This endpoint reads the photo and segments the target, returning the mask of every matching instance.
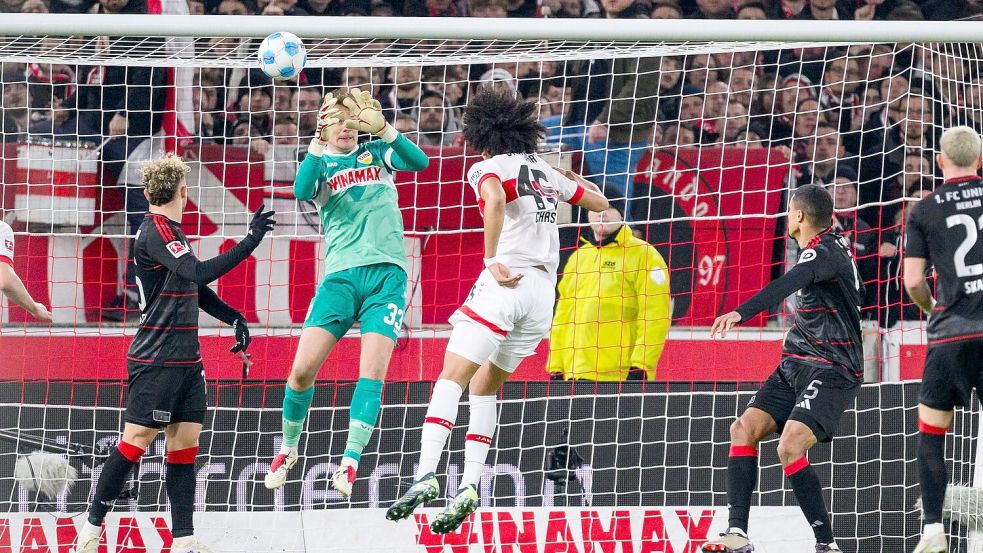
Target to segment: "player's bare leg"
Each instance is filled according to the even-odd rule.
[[[130,423],[125,423],[123,433],[117,448],[113,450],[103,465],[86,521],[78,535],[73,553],[97,553],[102,532],[102,524],[107,513],[112,507],[129,478],[131,470],[139,461],[144,452],[157,436],[159,430]]]
[[[452,501],[431,523],[431,530],[436,533],[449,533],[457,530],[466,518],[477,509],[479,498],[478,489],[497,421],[497,410],[496,406],[497,392],[511,374],[489,362],[485,362],[470,381],[469,390],[469,399],[470,419],[465,446],[465,466],[460,487]]]
[[[319,370],[338,341],[336,337],[323,328],[312,326],[303,329],[286,386],[283,404],[283,418],[282,422],[283,442],[278,453],[271,463],[269,471],[264,480],[265,488],[272,489],[278,488],[286,482],[288,471],[296,464],[300,437],[314,393],[314,383]]]
[[[777,425],[771,415],[760,409],[749,407],[730,427],[731,446],[727,473],[728,493],[728,503],[730,507],[729,524],[728,530],[718,537],[707,542],[703,547],[705,553],[748,553],[754,550],[747,533],[751,499],[758,479],[758,446],[759,442],[777,431]]]
[[[380,409],[383,384],[395,344],[391,338],[374,332],[367,332],[361,336],[360,375],[352,398],[349,427],[345,450],[339,469],[331,477],[332,487],[345,497],[350,497],[362,452],[368,443],[377,422]]]
[[[919,404],[919,427],[920,435],[918,455],[919,476],[922,493],[923,517],[924,525],[921,539],[914,553],[946,553],[948,549],[948,542],[942,520],[943,505],[948,478],[944,457],[945,434],[952,423],[953,412],[935,409]]]
[[[193,520],[196,483],[195,460],[198,450],[198,440],[203,426],[198,423],[183,422],[168,425],[165,429],[167,457],[165,482],[168,499],[171,507],[173,543],[171,547],[172,553],[210,553],[210,549],[199,542],[194,534]]]

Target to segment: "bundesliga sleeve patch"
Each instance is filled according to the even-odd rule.
[[[815,259],[817,255],[816,251],[811,248],[803,251],[800,256],[798,260],[799,263],[803,263],[811,261]]]
[[[471,171],[469,177],[470,184],[473,186],[477,186],[485,172],[483,169],[475,167]]]
[[[180,258],[182,256],[186,254],[190,251],[186,245],[179,241],[172,241],[165,246],[171,254],[176,258]]]
[[[3,243],[3,250],[0,250],[0,254],[5,254],[9,256],[13,256],[14,246],[14,241],[11,239],[5,239]]]

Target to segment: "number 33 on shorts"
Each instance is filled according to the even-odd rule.
[[[383,317],[383,323],[392,326],[395,333],[398,337],[401,328],[404,315],[404,310],[399,308],[395,303],[389,303],[387,306],[389,313]]]

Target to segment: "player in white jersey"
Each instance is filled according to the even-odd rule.
[[[35,301],[25,287],[13,268],[14,250],[14,232],[7,223],[0,221],[0,290],[8,299],[24,309],[38,321],[51,323],[52,315],[44,305]]]
[[[496,393],[522,360],[531,355],[550,330],[560,249],[555,210],[560,200],[598,212],[607,209],[609,203],[596,187],[571,171],[552,168],[534,153],[545,131],[536,118],[536,104],[516,98],[512,91],[488,88],[479,92],[470,102],[464,114],[464,140],[484,158],[469,170],[469,182],[475,191],[484,219],[484,269],[464,303],[449,319],[454,328],[447,347],[443,370],[434,387],[421,436],[421,459],[412,487],[386,513],[390,520],[406,519],[416,507],[439,496],[439,486],[434,474],[455,421],[464,385],[469,387],[470,420],[466,437],[464,474],[455,498],[433,521],[430,528],[437,533],[453,532],[478,506],[478,488],[497,420]]]

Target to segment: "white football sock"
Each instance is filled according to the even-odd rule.
[[[457,417],[459,403],[463,390],[455,381],[444,379],[440,379],[435,383],[423,426],[421,434],[421,453],[419,466],[414,480],[418,480],[429,473],[436,471],[438,465],[447,441]]]
[[[101,525],[97,526],[89,523],[87,519],[84,523],[80,533],[85,533],[83,534],[90,535],[101,536],[102,530]]]
[[[485,463],[497,422],[496,396],[479,396],[471,394],[469,403],[470,409],[470,420],[465,445],[465,464],[461,486],[474,485],[477,489],[484,469]]]
[[[944,533],[945,529],[943,523],[933,523],[924,525],[923,532],[923,536],[930,536],[936,534],[940,534]]]

